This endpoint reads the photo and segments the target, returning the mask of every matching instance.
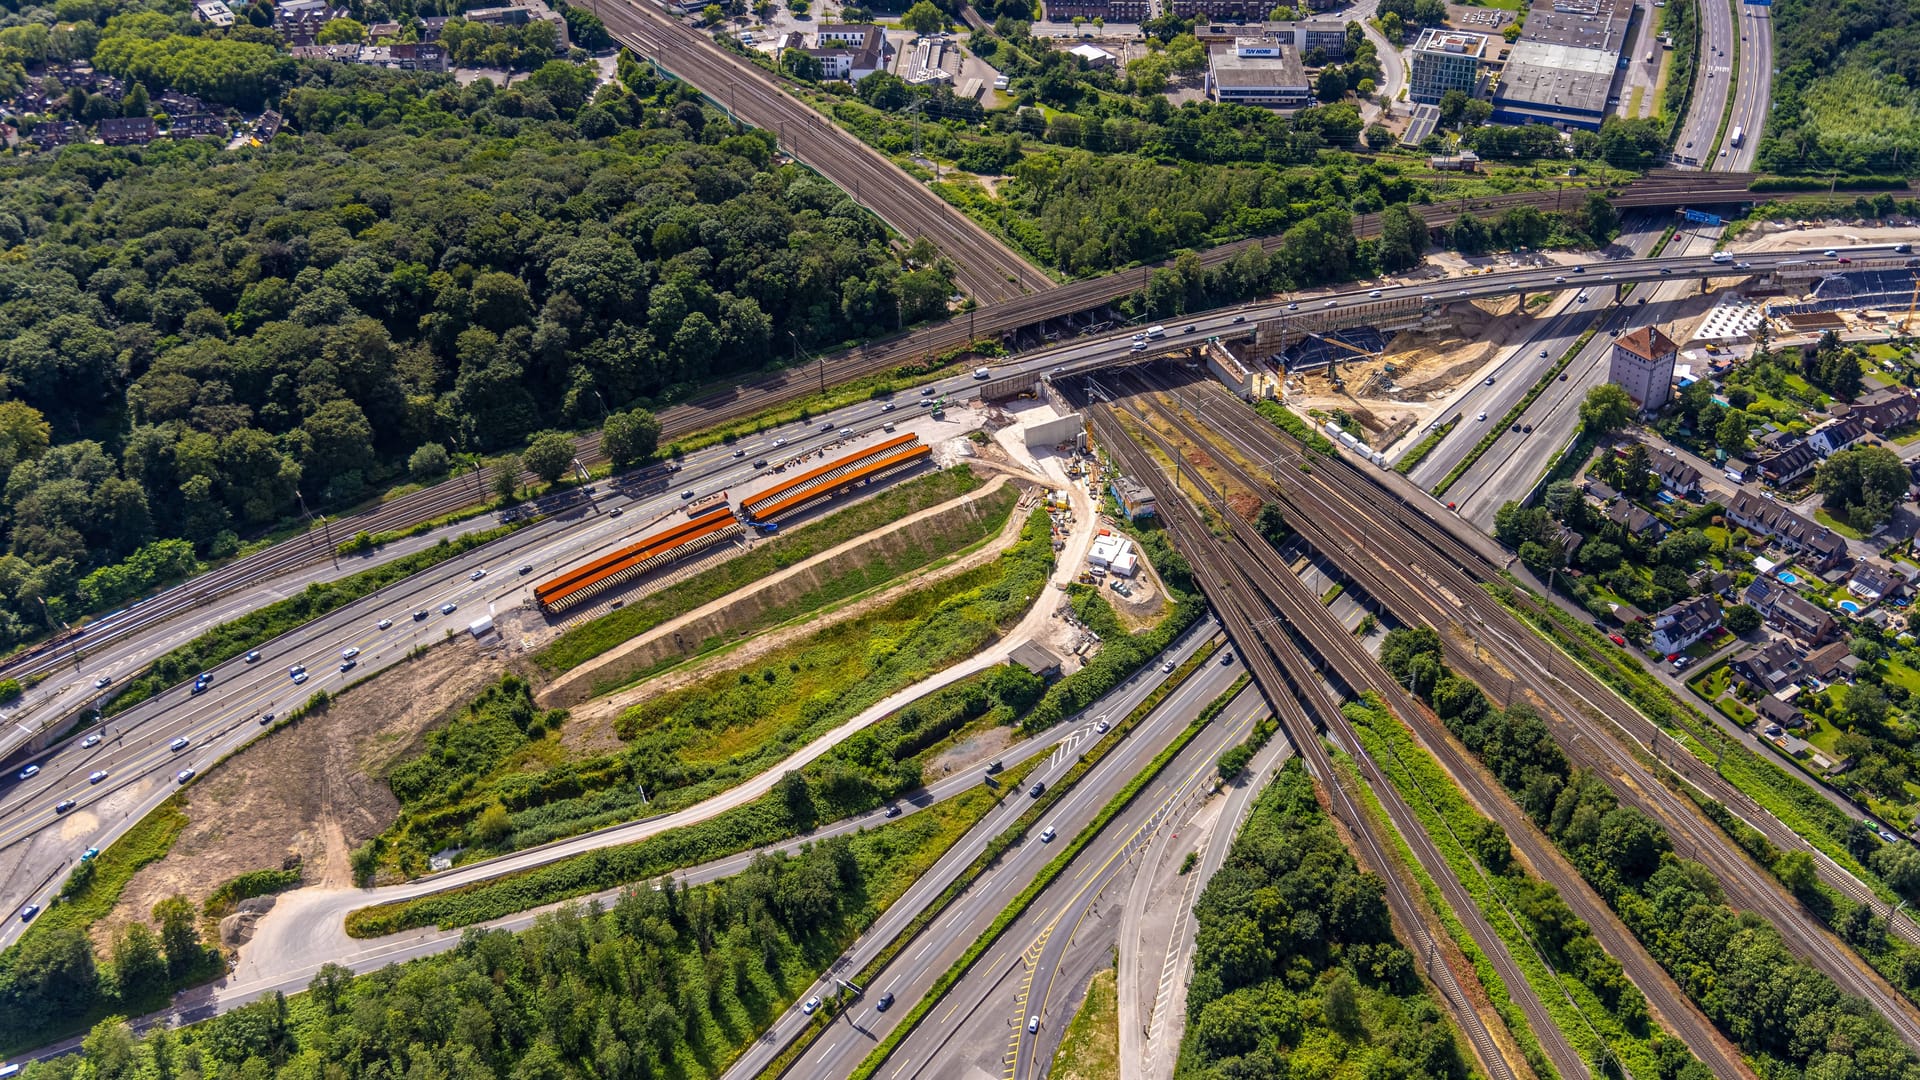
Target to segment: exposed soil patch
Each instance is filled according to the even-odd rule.
[[[350,850],[390,825],[399,807],[383,778],[388,767],[418,750],[423,732],[449,716],[505,669],[497,652],[484,652],[464,637],[389,670],[335,700],[328,711],[272,733],[212,770],[189,790],[185,808],[189,823],[165,858],[137,872],[113,912],[93,928],[95,941],[104,944],[126,922],[146,919],[156,901],[178,892],[198,906],[221,884],[246,871],[280,868],[296,858],[304,870],[304,883],[337,888],[351,885]]]
[[[961,770],[989,761],[998,756],[1015,741],[1013,729],[1003,726],[996,726],[977,733],[954,744],[927,762],[926,772],[929,777],[937,777],[957,769]]]

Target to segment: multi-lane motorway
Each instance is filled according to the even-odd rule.
[[[864,992],[807,1051],[795,1075],[815,1077],[847,1076],[1025,887],[1048,861],[1134,776],[1243,671],[1236,661],[1211,660],[1156,708],[1143,723],[1079,782],[1034,831],[1007,854],[864,988]],[[945,1055],[938,1058],[929,1044],[967,1018],[942,1001],[880,1071],[883,1076],[917,1075],[931,1063],[943,1068],[925,1075],[973,1075],[944,1071]],[[729,1069],[724,1080],[746,1080],[759,1074],[805,1019],[797,1006],[776,1019],[767,1036]],[[869,933],[835,965],[832,975],[842,978],[860,970],[892,934]],[[1102,835],[1102,841],[1131,832],[1155,797],[1150,785]],[[1086,710],[1086,715],[1119,719],[1145,696],[1143,691],[1118,694]],[[1223,713],[1182,755],[1188,761],[1202,743],[1216,755],[1228,745],[1221,733],[1234,726]],[[886,919],[903,923],[912,915],[905,900],[890,910]],[[1136,681],[1139,688],[1156,684],[1160,675],[1151,667]],[[961,843],[977,853],[988,837],[970,835]],[[996,1017],[1000,1030],[993,1049],[1003,1047],[1008,1025]],[[1011,819],[979,826],[996,836]],[[1243,705],[1237,713],[1265,712],[1264,704]],[[1059,757],[1069,764],[1079,747],[1071,744]],[[1056,837],[1047,842],[1038,835],[1049,825]],[[1047,899],[1035,900],[1033,911],[1048,911]],[[894,995],[888,1008],[877,1007],[882,994]],[[1071,871],[1058,879],[1062,884],[1080,880]],[[1018,922],[1002,940],[1002,949],[1018,930]],[[1025,806],[1013,806],[998,813],[1018,814]],[[1205,630],[1210,636],[1218,627],[1209,621]],[[1162,778],[1178,775],[1172,764]]]
[[[212,668],[205,692],[181,685],[33,756],[16,760],[0,780],[0,880],[6,880],[0,946],[18,937],[26,905],[44,905],[82,850],[104,848],[175,789],[180,770],[202,768],[264,731],[267,714],[282,715],[322,690],[336,691],[403,660],[409,651],[462,633],[487,613],[520,607],[534,584],[559,568],[647,532],[662,515],[676,513],[682,491],[737,490],[760,474],[754,460],[816,452],[845,439],[839,432],[851,428],[855,439],[924,412],[923,399],[903,396],[895,402],[874,401],[844,408],[827,420],[775,429],[737,445],[692,454],[671,482],[640,488],[602,484],[594,500],[408,578],[257,647],[255,661],[239,657]],[[89,655],[78,672],[62,672],[88,688],[99,672],[136,669],[152,657],[145,640],[122,643]],[[210,609],[209,617],[168,625],[166,646],[197,631],[225,609]],[[289,583],[279,582],[269,595],[285,594]],[[305,679],[295,683],[292,668],[304,667]],[[349,668],[343,653],[358,649]]]
[[[0,860],[22,839],[53,846],[30,858],[0,866],[17,888],[8,892],[9,911],[50,891],[54,876],[73,853],[112,835],[165,792],[153,782],[176,761],[210,760],[242,738],[252,712],[281,711],[318,689],[337,687],[403,655],[409,647],[464,627],[480,605],[518,602],[526,583],[511,571],[526,563],[545,569],[626,535],[628,526],[597,513],[586,518],[539,524],[341,610],[275,643],[256,665],[235,660],[215,670],[209,692],[191,696],[181,687],[112,721],[116,745],[84,748],[72,740],[39,759],[40,775],[0,790]],[[1557,267],[1530,268],[1459,279],[1303,298],[1224,310],[1169,325],[1164,337],[1138,343],[1124,333],[1091,338],[1005,365],[998,375],[1077,371],[1196,345],[1207,336],[1249,334],[1261,320],[1319,314],[1360,316],[1369,310],[1443,303],[1526,291],[1703,277],[1735,272],[1702,256],[1613,261],[1579,276]],[[633,521],[647,521],[678,504],[673,489],[683,485],[704,492],[739,483],[754,471],[749,459],[775,438],[788,438],[783,453],[812,447],[838,436],[794,425],[739,448],[716,448],[691,456],[669,487],[633,504]],[[1818,252],[1775,252],[1747,256],[1750,272],[1823,258]],[[884,402],[844,409],[832,422],[870,429],[886,416]],[[332,658],[354,645],[365,650],[354,672],[338,672]],[[192,750],[152,758],[152,746],[187,736]],[[140,774],[142,796],[130,802],[109,797],[129,784],[130,771]],[[81,805],[54,830],[52,805],[65,797]],[[297,688],[287,680],[286,666],[307,663],[312,683]],[[940,388],[941,394],[957,393],[972,381],[956,378]],[[1886,248],[1854,248],[1862,266]],[[396,620],[388,631],[369,629],[383,616]],[[98,784],[88,784],[87,776],[102,768],[110,774]],[[491,567],[489,578],[469,582],[470,572]],[[458,605],[452,617],[437,612],[447,601]],[[430,616],[417,624],[410,613],[424,608]],[[1517,371],[1511,381],[1528,381],[1529,375]]]
[[[381,893],[364,893],[326,910],[330,925],[317,927],[318,912],[284,920],[292,933],[254,939],[232,976],[181,997],[170,1011],[145,1018],[142,1023],[182,1023],[205,1019],[276,992],[292,993],[304,988],[323,963],[338,963],[362,972],[444,951],[458,943],[464,931],[429,928],[360,941],[345,938],[337,926],[344,910],[381,900]],[[1082,800],[1107,797],[1240,674],[1235,665],[1214,663],[1200,669],[1156,710],[1102,766],[1084,778],[1060,812]],[[891,939],[987,845],[1026,810],[1030,800],[1023,790],[1008,790],[1003,804],[987,814],[860,939],[832,973],[855,969]],[[1029,774],[1028,780],[1056,781],[1094,741],[1114,735],[1096,730],[1098,717],[1126,715],[1161,683],[1160,667],[1150,666],[1067,722],[1044,735],[1009,746],[998,758],[1008,772],[1039,756],[1046,759]],[[792,841],[716,860],[671,875],[689,884],[701,884],[740,872],[756,855],[884,825],[887,819],[879,809],[821,827]],[[915,813],[989,782],[982,770],[971,770],[942,778],[898,802],[905,814]],[[754,1060],[763,1066],[805,1019],[796,1006],[783,1021],[775,1022],[735,1069],[738,1073]],[[1218,636],[1218,624],[1203,618],[1155,661],[1183,662]],[[675,827],[708,813],[706,803],[646,824],[651,833]],[[541,911],[531,911],[486,923],[487,928],[518,930],[530,925]],[[416,892],[455,887],[461,882],[449,876],[421,882]],[[35,1057],[62,1053],[78,1045],[78,1038],[42,1049]],[[826,976],[807,993],[830,993],[831,982]],[[627,842],[631,836],[596,836],[600,843]],[[579,899],[611,901],[619,889]],[[1036,840],[1025,846],[1050,850]],[[472,864],[467,876],[486,867]]]

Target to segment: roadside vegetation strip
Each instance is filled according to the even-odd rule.
[[[119,714],[200,672],[259,647],[264,643],[415,574],[462,555],[513,532],[527,523],[522,522],[443,540],[426,549],[334,582],[312,584],[300,593],[221,624],[150,662],[146,673],[133,679],[103,710],[104,715]]]
[[[1254,407],[1259,414],[1275,426],[1288,433],[1311,449],[1325,456],[1334,456],[1337,450],[1336,444],[1318,430],[1309,422],[1278,402],[1263,400],[1255,403]]]
[[[1426,909],[1432,912],[1474,971],[1474,975],[1523,1057],[1540,1080],[1578,1080],[1561,1077],[1540,1045],[1522,1010],[1514,1003],[1509,987],[1454,911],[1449,906],[1435,879],[1418,861],[1404,837],[1394,827],[1376,793],[1361,778],[1351,757],[1334,747],[1329,756],[1350,790],[1355,792],[1373,823],[1391,837],[1395,861],[1412,877],[1419,888]],[[1470,1045],[1465,1032],[1449,1016],[1449,1028],[1462,1045]],[[1392,872],[1391,868],[1381,867],[1376,870],[1381,876]]]
[[[1117,978],[1116,968],[1106,967],[1095,973],[1081,1006],[1070,1022],[1049,1074],[1062,1080],[1107,1080],[1120,1077]]]
[[[202,947],[196,933],[176,947],[183,955],[158,961],[157,972],[143,964],[146,975],[133,987],[114,977],[108,957],[97,958],[88,932],[118,904],[128,883],[139,870],[163,857],[188,823],[180,795],[175,794],[93,858],[77,864],[57,897],[28,927],[19,940],[0,954],[0,1013],[8,1021],[0,1027],[0,1055],[28,1049],[77,1033],[109,1014],[133,1014],[163,1007],[172,991],[203,982],[221,969],[218,954]],[[185,921],[191,929],[197,913],[187,908]]]
[[[1498,709],[1475,683],[1453,676],[1444,663],[1444,644],[1435,629],[1395,629],[1381,644],[1380,661],[1397,680],[1429,679],[1417,689],[1453,735],[1481,761],[1702,1012],[1766,1076],[1824,1075],[1829,1069],[1847,1070],[1854,1059],[1882,1062],[1874,1071],[1892,1075],[1920,1070],[1920,1059],[1903,1043],[1889,1021],[1840,988],[1832,978],[1795,955],[1778,927],[1733,909],[1712,869],[1676,854],[1671,836],[1659,821],[1623,802],[1604,778],[1576,766],[1553,739],[1545,719],[1528,704]],[[1793,1008],[1765,1008],[1749,993],[1729,992],[1729,988],[1793,987]]]
[[[750,661],[715,666],[685,686],[644,698],[611,721],[619,747],[581,750],[551,735],[563,722],[525,702],[494,703],[489,714],[430,733],[426,751],[393,768],[389,778],[403,811],[386,836],[385,860],[406,874],[423,872],[430,854],[447,846],[466,847],[470,857],[526,847],[639,817],[688,807],[766,771],[878,703],[974,655],[1023,619],[1036,600],[1052,597],[1047,582],[1054,562],[1048,519],[1038,508],[1025,518],[1018,541],[990,561],[901,594],[854,617],[830,623]]]
[[[1035,877],[994,920],[978,940],[942,975],[901,1021],[850,1074],[850,1080],[869,1080],[942,998],[1029,907],[1099,835],[1217,715],[1249,681],[1245,674],[1215,700],[1137,775],[1120,790],[1053,860],[1046,864]],[[1004,836],[1023,834],[1052,805],[1031,807]],[[1096,763],[1083,758],[1055,790],[1066,789]]]
[[[870,983],[1013,846],[1059,801],[1086,771],[1095,765],[1175,688],[1208,661],[1220,645],[1217,641],[1204,645],[1201,652],[1184,663],[1106,737],[1000,834],[990,838],[983,850],[851,979],[862,986]],[[824,1031],[825,1024],[814,1024],[795,1034],[793,1041],[761,1072],[761,1077],[773,1080],[792,1067]],[[1024,788],[1024,777],[1041,762],[1037,757],[1021,765],[1018,779],[1006,776],[1001,782],[1002,793],[1017,794]],[[1231,697],[1220,698],[1218,707],[1210,703],[1202,717],[1212,717]],[[1243,684],[1237,680],[1235,691]]]
[[[1001,668],[982,672],[915,700],[827,753],[765,795],[733,810],[635,842],[602,848],[534,868],[411,899],[356,909],[345,920],[351,937],[375,937],[422,926],[454,929],[656,876],[803,836],[821,821],[840,820],[868,812],[924,783],[925,762],[946,747],[980,728],[1010,724],[1018,702],[1031,702],[1040,682],[1022,669]]]
[[[1402,475],[1407,475],[1439,445],[1460,422],[1457,417],[1450,419],[1424,437],[1404,454],[1393,466],[1394,470]]]
[[[878,530],[909,515],[978,490],[984,482],[968,468],[960,465],[896,484],[879,497],[848,506],[818,520],[758,542],[752,550],[567,631],[531,658],[548,675],[561,674],[667,621],[843,543]]]
[[[1659,1076],[1662,1059],[1657,1029],[1651,1029],[1643,996],[1625,978],[1617,962],[1603,955],[1587,924],[1568,909],[1556,890],[1517,860],[1499,826],[1475,810],[1447,774],[1375,700],[1348,703],[1345,709],[1375,762],[1413,810],[1487,920],[1506,943],[1512,958],[1562,1032],[1587,1061],[1613,1059],[1634,1076]]]
[[[1576,340],[1536,382],[1528,391],[1469,452],[1432,490],[1433,495],[1442,498],[1455,482],[1509,430],[1532,405],[1558,378],[1586,346],[1597,331],[1597,315],[1595,325],[1582,333]]]

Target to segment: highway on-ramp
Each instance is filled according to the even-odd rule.
[[[1215,788],[1219,754],[1247,738],[1255,722],[1272,714],[1257,690],[1249,686],[1190,743],[1066,869],[947,994],[940,1004],[880,1068],[880,1077],[952,1080],[984,1074],[1026,1080],[1045,1075],[1084,986],[1095,970],[1110,963],[1131,877],[1155,839],[1177,833],[1184,815]],[[1058,828],[1063,841],[1074,833],[1064,824]]]
[[[359,973],[441,952],[457,945],[465,931],[425,928],[357,941],[338,934],[314,934],[313,941],[329,940],[296,956],[273,951],[273,943],[257,937],[244,948],[241,963],[226,979],[180,994],[171,1009],[141,1019],[140,1026],[190,1024],[272,994],[302,991],[323,964],[339,963]],[[1163,682],[1162,659],[1183,662],[1217,636],[1219,627],[1208,617],[1184,633],[1160,658],[1073,718],[1040,736],[1015,743],[998,757],[1008,771],[1035,757],[1049,754],[1049,760],[1030,774],[1030,779],[1052,780],[1071,767],[1078,753],[1105,735],[1095,729],[1098,716],[1126,714]],[[1025,792],[1008,792],[1006,799],[971,830],[866,933],[852,955],[871,941],[885,942],[1029,805]],[[709,862],[667,875],[688,884],[702,884],[737,873],[757,856],[768,851],[790,851],[803,844],[884,825],[888,819],[880,809],[822,826],[788,841]],[[947,776],[898,800],[904,817],[990,782],[980,769]],[[1217,696],[1239,672],[1237,668],[1212,663],[1197,672],[1167,701],[1184,703],[1209,690]],[[522,930],[555,904],[480,924],[487,929]],[[644,824],[653,833],[705,815],[705,805]],[[382,890],[355,890],[349,904],[334,905],[329,917],[381,899]],[[1157,718],[1134,733],[1132,746],[1159,738],[1165,725],[1178,720]],[[617,827],[588,835],[588,847],[598,847],[631,839]],[[43,1048],[28,1056],[36,1059],[68,1052],[79,1045],[78,1037]],[[454,875],[440,875],[418,883],[437,890],[460,884]],[[612,889],[570,902],[611,901],[621,890]],[[776,1024],[753,1052],[759,1052],[781,1028]]]
[[[1244,671],[1236,659],[1227,662],[1222,652],[1168,696],[1126,740],[1086,774],[1037,826],[876,976],[796,1064],[795,1077],[846,1077],[911,1009],[1071,838]],[[745,1080],[757,1076],[804,1017],[798,1008],[791,1008],[769,1029],[768,1038],[731,1066],[723,1080]],[[833,974],[847,978],[862,968],[891,936],[873,932],[842,957]],[[1132,706],[1118,699],[1089,708],[1088,713],[1118,719]],[[910,1047],[924,1030],[937,1027],[948,1010],[943,999],[908,1041]],[[878,1075],[893,1077],[909,1059],[905,1048],[891,1058]],[[1040,831],[1049,824],[1057,831],[1051,843],[1040,838]],[[906,908],[898,903],[887,915],[905,920]],[[883,994],[894,995],[890,1008],[878,1007]],[[944,879],[933,886],[921,902],[946,886]],[[1000,812],[1016,815],[1026,809],[1022,804]],[[1219,732],[1222,723],[1217,718],[1207,731]],[[1010,823],[1010,818],[992,829],[995,835]],[[1073,749],[1068,748],[1063,764],[1071,765]],[[1108,828],[1122,829],[1123,817]],[[1132,807],[1150,797],[1144,792]]]

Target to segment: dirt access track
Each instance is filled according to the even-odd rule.
[[[542,706],[576,708],[593,697],[595,687],[616,683],[668,660],[687,657],[705,641],[738,633],[736,627],[826,584],[844,561],[890,557],[940,535],[958,522],[977,520],[984,513],[983,498],[1014,478],[1002,473],[966,495],[918,512],[879,531],[847,541],[770,576],[748,588],[730,593],[635,637],[608,652],[561,675],[538,692]],[[886,594],[921,583],[930,574],[943,576],[975,562],[970,558],[910,573],[887,588]],[[1004,534],[982,549],[991,557],[1011,541]],[[850,616],[863,607],[857,605],[834,612],[836,619]],[[648,682],[649,694],[661,692],[657,679]],[[1036,477],[1020,477],[1035,484],[1044,482]]]
[[[327,711],[283,727],[222,763],[186,790],[185,811],[189,822],[166,857],[137,871],[111,913],[92,928],[96,943],[105,944],[127,922],[147,919],[155,902],[174,894],[186,895],[198,908],[217,886],[246,871],[280,868],[295,858],[303,869],[303,884],[343,888],[351,885],[350,850],[389,826],[399,806],[384,778],[392,763],[419,750],[422,733],[446,720],[505,669],[498,651],[484,651],[464,635],[453,644],[436,647],[337,697]]]

